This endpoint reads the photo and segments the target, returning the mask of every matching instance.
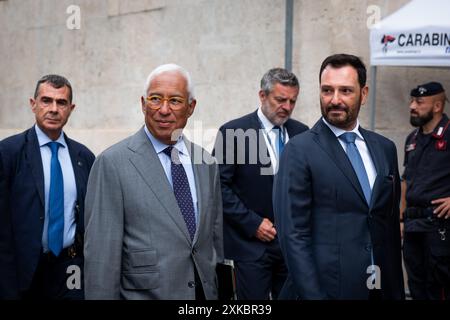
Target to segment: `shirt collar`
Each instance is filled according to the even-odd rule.
[[[266,117],[262,111],[261,107],[259,107],[257,111],[257,114],[259,119],[262,124],[262,125],[266,132],[270,132],[273,128],[275,125]],[[281,129],[283,129],[283,126],[280,126]]]
[[[322,117],[323,122],[327,125],[336,137],[338,137],[344,133],[347,132],[353,132],[356,134],[358,138],[364,141],[364,139],[362,135],[359,130],[359,126],[360,126],[358,118],[355,128],[353,130],[349,131],[344,130],[333,125],[326,121],[324,117]]]
[[[39,144],[40,147],[47,145],[48,143],[53,141],[41,130],[37,124],[35,124],[35,129]],[[57,142],[61,144],[62,146],[66,148],[67,146],[66,141],[65,141],[63,132],[62,131],[60,135],[58,138],[55,142]]]
[[[144,129],[147,136],[151,142],[157,154],[161,153],[165,149],[170,145],[168,145],[163,143],[152,135],[150,131],[148,129],[146,125],[144,125]],[[183,139],[183,135],[181,135],[178,139],[176,143],[172,146],[178,150],[181,154],[189,156],[186,145],[185,144]]]

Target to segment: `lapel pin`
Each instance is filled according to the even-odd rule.
[[[410,143],[412,144],[408,144],[406,147],[406,152],[408,152],[414,150],[415,150],[416,146],[416,144],[414,143]]]

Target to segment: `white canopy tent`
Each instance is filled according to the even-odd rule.
[[[377,66],[431,66],[450,67],[450,0],[413,0],[372,27],[370,32],[371,72],[371,94],[370,98],[371,114],[371,130],[375,129],[376,85],[376,78]]]

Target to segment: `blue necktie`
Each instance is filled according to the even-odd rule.
[[[196,230],[195,212],[194,210],[193,201],[191,193],[187,176],[183,166],[179,159],[178,150],[171,146],[170,146],[163,150],[166,155],[170,157],[171,161],[171,174],[174,194],[183,217],[190,235],[191,240],[193,240]]]
[[[47,144],[50,148],[52,153],[51,164],[49,198],[48,217],[48,246],[50,251],[56,256],[58,256],[62,249],[63,245],[64,215],[64,190],[62,170],[58,158],[58,149],[61,145],[57,142],[51,142]]]
[[[273,129],[277,136],[278,150],[278,157],[280,157],[284,148],[285,143],[284,138],[284,131],[279,127],[281,126],[274,126]]]
[[[346,132],[338,137],[345,142],[347,147],[346,149],[347,155],[357,175],[358,179],[363,191],[365,197],[368,204],[370,204],[371,196],[371,190],[366,170],[360,154],[355,143],[356,137],[356,133],[352,132]]]

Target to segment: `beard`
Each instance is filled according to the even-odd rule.
[[[361,105],[361,100],[359,99],[355,104],[356,108],[349,108],[348,106],[331,104],[325,105],[321,102],[321,112],[326,121],[336,127],[343,129],[348,129],[354,123],[355,123],[358,116]],[[331,116],[329,113],[333,111],[343,111],[345,115],[335,116]]]
[[[415,127],[421,127],[423,126],[433,119],[433,115],[432,111],[429,112],[421,116],[417,115],[417,116],[410,115],[410,124]]]

